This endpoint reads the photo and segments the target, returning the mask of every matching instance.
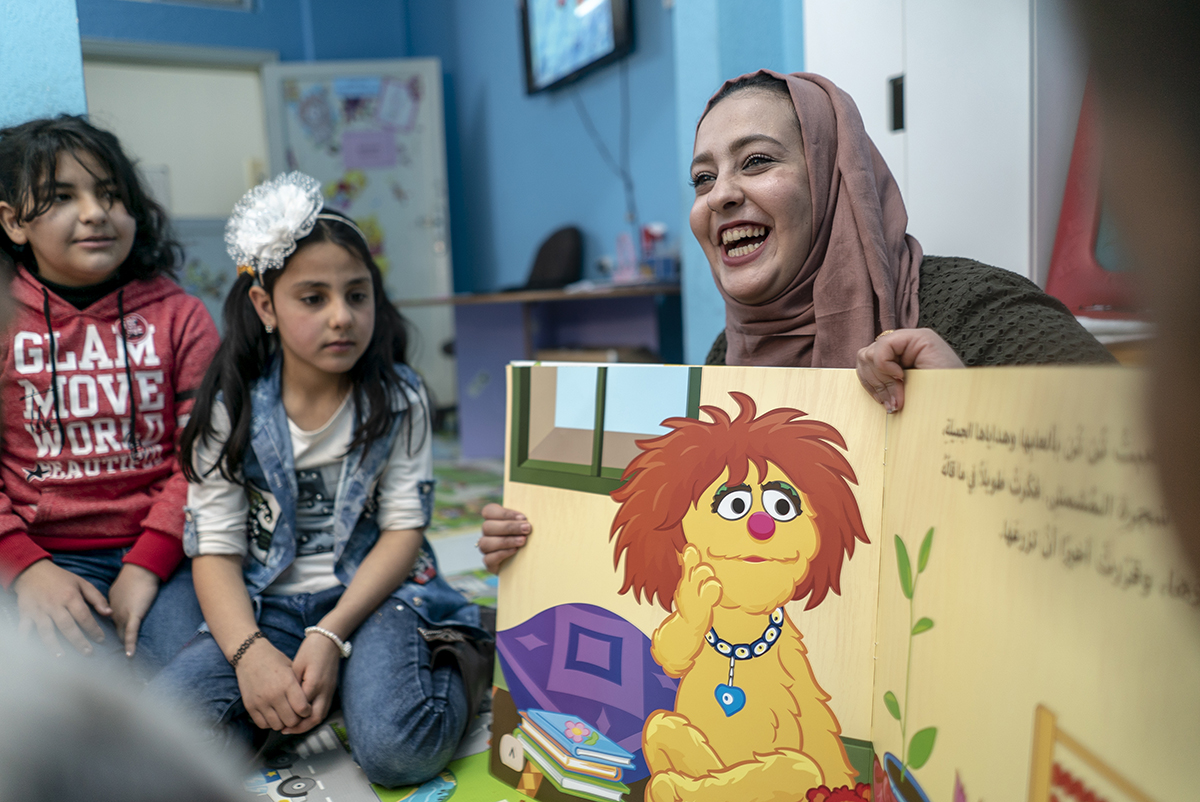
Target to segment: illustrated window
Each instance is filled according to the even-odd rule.
[[[606,494],[618,486],[626,466],[639,451],[635,442],[668,433],[661,421],[671,417],[697,417],[701,369],[696,367],[623,364],[600,366],[590,365],[540,365],[513,367],[513,418],[510,476],[515,481]]]

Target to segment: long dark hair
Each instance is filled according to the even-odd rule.
[[[238,276],[225,301],[223,309],[224,337],[198,391],[195,406],[182,435],[180,457],[184,474],[193,483],[203,479],[194,461],[197,440],[216,436],[211,416],[219,393],[228,413],[231,428],[213,467],[227,480],[244,483],[240,469],[250,437],[252,384],[264,375],[277,349],[275,336],[267,335],[247,292],[257,279],[246,273]],[[319,218],[312,232],[297,242],[296,254],[309,245],[326,241],[346,249],[367,267],[372,279],[375,309],[374,331],[364,353],[347,374],[352,383],[355,417],[354,437],[346,453],[388,435],[397,415],[392,402],[397,393],[421,398],[420,392],[394,370],[397,363],[406,364],[408,334],[405,321],[386,296],[381,274],[364,241],[345,215],[325,208],[321,215],[334,215],[344,221]],[[261,287],[272,296],[275,285],[287,266],[264,272]],[[413,416],[409,414],[409,446],[411,451]]]
[[[133,162],[125,153],[115,135],[94,126],[81,116],[62,115],[54,118],[38,119],[0,130],[0,200],[16,208],[19,222],[30,222],[48,210],[54,201],[57,158],[62,153],[91,154],[112,177],[116,194],[136,223],[136,232],[131,252],[120,268],[121,274],[131,279],[146,279],[162,274],[172,277],[183,256],[182,248],[173,237],[166,212],[143,189]],[[0,228],[0,250],[7,252],[14,262],[30,264],[32,252],[26,254],[27,246],[17,246]]]

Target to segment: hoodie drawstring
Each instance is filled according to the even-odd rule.
[[[61,418],[60,405],[60,399],[57,378],[57,357],[56,340],[51,319],[49,293],[43,286],[43,311],[49,336],[49,346],[51,373],[52,377],[51,388],[55,414],[58,424],[61,448],[66,446],[65,428]]]
[[[140,461],[142,457],[140,442],[136,430],[136,395],[134,387],[126,334],[125,319],[123,305],[123,287],[118,293],[117,297],[119,320],[119,330],[122,342],[122,347],[124,358],[124,366],[127,380],[130,417],[129,431],[126,443],[134,460]]]

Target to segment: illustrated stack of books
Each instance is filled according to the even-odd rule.
[[[516,732],[527,758],[535,763],[546,778],[562,793],[598,802],[620,802],[630,788],[621,782],[624,770],[634,768],[633,755],[597,730],[592,724],[572,715],[535,709],[520,711],[522,722]]]

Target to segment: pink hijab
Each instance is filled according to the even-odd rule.
[[[790,286],[776,298],[761,305],[744,305],[721,291],[726,303],[727,365],[854,367],[857,350],[871,343],[881,331],[915,326],[918,318],[918,281],[923,249],[906,231],[908,217],[898,187],[886,164],[865,131],[859,111],[851,97],[822,76],[809,73],[782,74],[764,69],[726,84],[762,73],[786,81],[799,119],[809,177],[813,211],[813,241],[806,260]]]

